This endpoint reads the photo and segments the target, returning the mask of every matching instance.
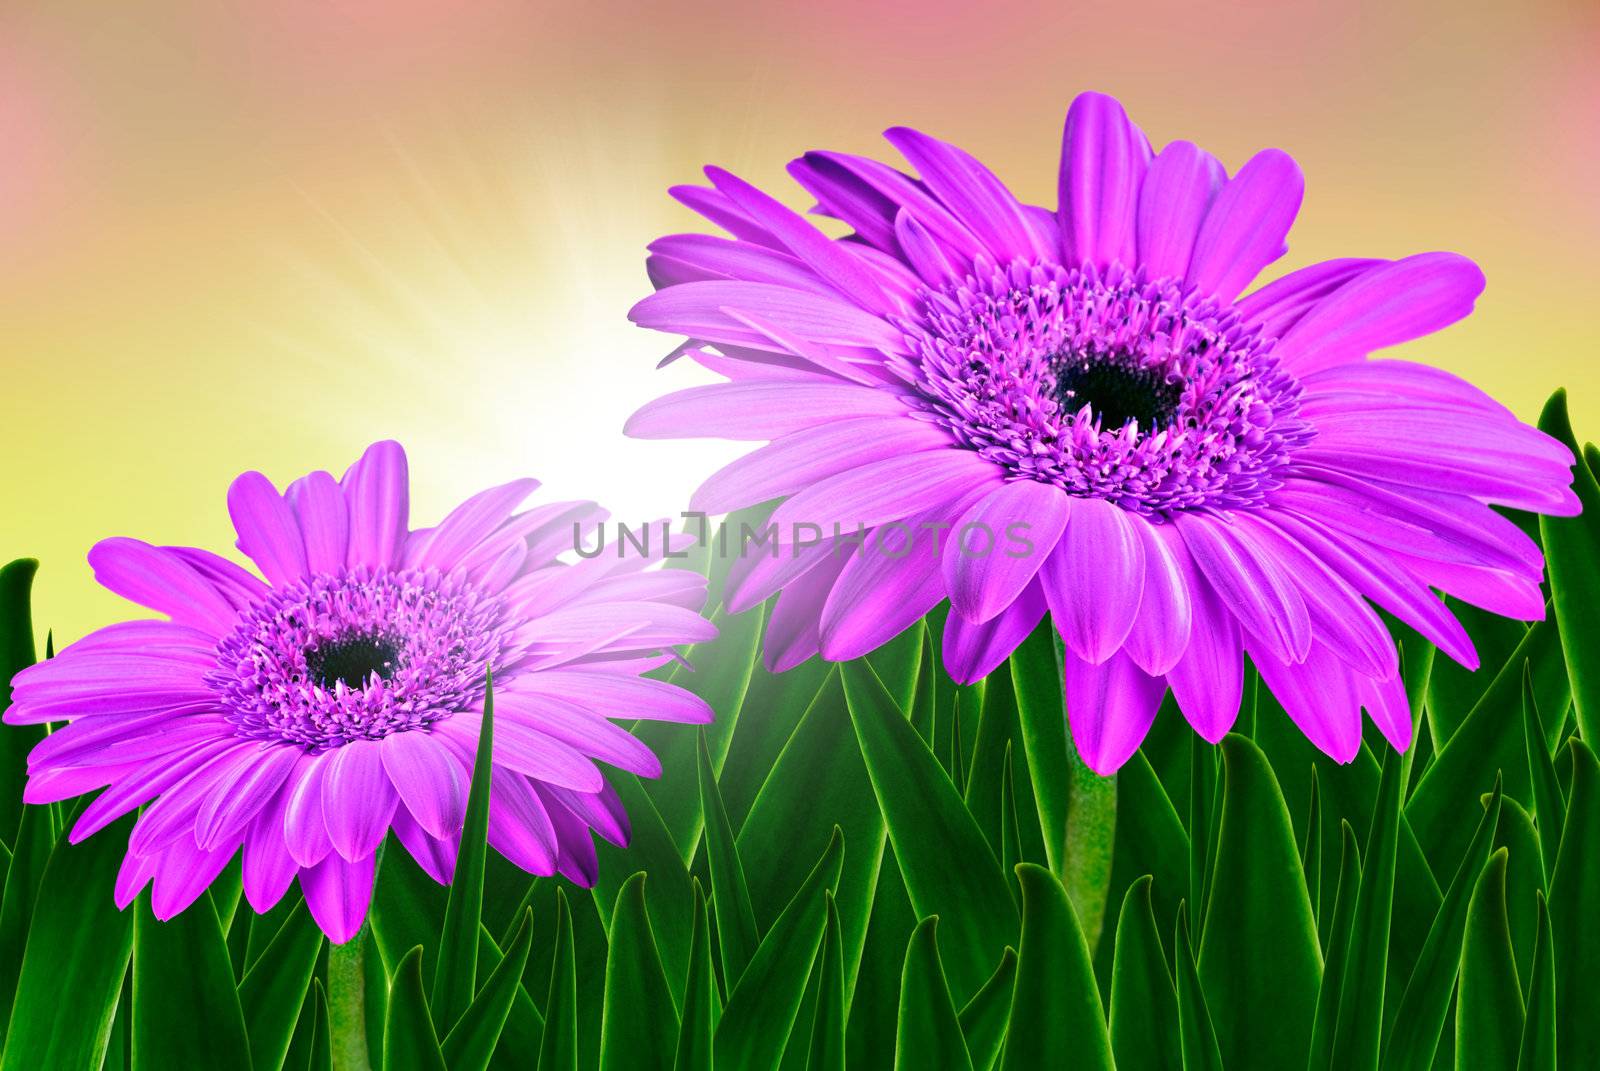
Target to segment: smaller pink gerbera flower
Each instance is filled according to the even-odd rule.
[[[667,662],[673,647],[710,640],[716,630],[699,615],[706,583],[696,572],[648,570],[649,557],[599,558],[566,565],[556,557],[606,514],[590,502],[557,502],[513,514],[538,481],[517,480],[469,498],[434,528],[409,529],[407,461],[398,443],[376,443],[341,479],[313,472],[280,494],[259,472],[240,475],[227,496],[239,543],[265,580],[208,551],[115,538],[98,543],[89,556],[100,584],[169,618],[121,623],[99,630],[17,676],[9,724],[68,722],[31,751],[25,802],[46,804],[105,787],[70,832],[75,843],[142,805],[115,893],[122,908],[151,882],[153,912],[163,920],[187,908],[242,849],[244,893],[256,911],[267,911],[297,878],[318,925],[337,943],[355,935],[370,903],[376,852],[390,829],[428,874],[447,884],[454,870],[489,672],[495,686],[495,727],[488,839],[493,848],[528,872],[593,884],[598,866],[591,831],[620,846],[628,840],[627,816],[597,762],[644,776],[660,775],[659,761],[612,718],[708,723],[713,712],[694,694],[640,675]]]

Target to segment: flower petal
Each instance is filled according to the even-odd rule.
[[[375,855],[369,855],[359,860],[349,861],[336,854],[330,854],[321,862],[301,872],[300,883],[308,907],[314,919],[333,944],[343,944],[355,937],[366,917],[372,895],[375,864]]]
[[[459,834],[464,823],[468,778],[450,750],[425,731],[394,732],[381,740],[381,756],[384,769],[405,808],[421,827],[435,838],[447,839]]]
[[[1267,149],[1253,156],[1216,196],[1201,227],[1186,277],[1200,292],[1231,302],[1266,266],[1286,253],[1286,238],[1302,203],[1305,179],[1293,159],[1281,150]]]
[[[1115,99],[1099,93],[1082,93],[1070,105],[1064,128],[1058,188],[1060,229],[1064,256],[1069,265],[1086,264],[1104,268],[1117,261],[1131,269],[1137,262],[1136,238],[1139,189],[1151,156],[1148,142]]]
[[[348,566],[387,567],[396,562],[406,534],[409,514],[409,480],[407,459],[402,447],[394,441],[384,441],[372,445],[345,474],[341,482],[349,507]]]
[[[1139,610],[1145,578],[1145,545],[1128,516],[1121,508],[1100,498],[1081,498],[1073,503],[1071,519],[1053,553],[1039,573],[1055,624],[1069,649],[1088,662],[1100,664],[1121,648],[1132,629]]]
[[[1063,657],[1065,703],[1074,745],[1088,768],[1105,777],[1115,772],[1137,750],[1152,725],[1165,691],[1165,682],[1140,670],[1126,653],[1117,652],[1099,664],[1090,663],[1065,650]]]
[[[1473,262],[1454,253],[1420,254],[1369,268],[1302,316],[1283,336],[1275,350],[1284,366],[1300,377],[1347,362],[1360,360],[1376,350],[1430,334],[1468,315],[1485,284],[1483,273]]]
[[[305,545],[293,510],[265,476],[258,472],[246,472],[233,481],[228,493],[228,508],[238,535],[237,546],[258,566],[269,583],[280,587],[303,578],[308,570]]]
[[[1038,481],[1024,480],[1002,484],[967,510],[956,524],[942,557],[942,570],[953,608],[975,623],[986,622],[1012,603],[1037,575],[1042,565],[1051,557],[1073,511],[1073,501],[1058,487]]]
[[[1154,159],[1139,190],[1137,221],[1138,259],[1152,278],[1182,278],[1188,270],[1197,236],[1211,203],[1226,179],[1225,171],[1217,159],[1186,140],[1169,143]]]

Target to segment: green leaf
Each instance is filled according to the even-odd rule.
[[[730,988],[736,983],[759,944],[759,936],[749,891],[731,827],[712,769],[709,753],[702,736],[698,750],[699,788],[705,820],[705,847],[712,892],[712,902],[716,915],[723,974]]]
[[[1593,965],[1600,962],[1600,928],[1594,925],[1595,906],[1600,903],[1600,840],[1600,767],[1589,743],[1575,736],[1571,741],[1572,776],[1567,815],[1555,870],[1551,880],[1549,910],[1554,941],[1559,1057],[1562,1068],[1600,1068],[1600,1016],[1594,1013]]]
[[[720,1013],[720,1005],[710,947],[709,919],[705,897],[696,882],[689,972],[674,1065],[675,1071],[696,1071],[713,1066],[713,1036]]]
[[[238,987],[238,996],[244,1015],[254,1071],[273,1071],[282,1066],[323,944],[323,935],[310,915],[304,899],[294,900],[292,913],[246,974]]]
[[[1325,963],[1314,1022],[1308,1067],[1312,1069],[1336,1067],[1332,1062],[1336,1035],[1341,1021],[1340,1003],[1343,991],[1362,876],[1361,858],[1354,831],[1348,822],[1341,820],[1342,847],[1337,891],[1328,926],[1328,940],[1325,947]]]
[[[441,1048],[446,1063],[452,1071],[485,1071],[500,1040],[518,993],[531,946],[532,936],[532,911],[524,908],[521,923],[505,953],[456,1025],[444,1039]]]
[[[1535,950],[1531,971],[1525,1021],[1516,1071],[1554,1071],[1557,1067],[1557,1044],[1555,986],[1552,939],[1546,901],[1541,895],[1537,900],[1537,924]]]
[[[1319,939],[1326,941],[1327,927],[1321,904],[1322,834],[1322,822],[1317,769],[1314,765],[1311,769],[1310,788],[1310,806],[1305,833],[1301,847],[1301,863],[1309,896],[1318,925]]]
[[[564,891],[558,888],[556,892],[557,915],[556,924],[556,940],[549,992],[544,1012],[545,1022],[538,1062],[538,1071],[576,1071],[579,1065],[578,1050],[578,1000],[572,919]]]
[[[1539,517],[1539,526],[1548,570],[1555,618],[1558,624],[1577,722],[1585,740],[1600,739],[1600,636],[1592,626],[1594,609],[1600,602],[1600,486],[1572,432],[1564,390],[1558,390],[1547,402],[1538,427],[1564,443],[1575,454],[1574,489],[1582,506],[1582,514],[1574,517]]]
[[[1449,610],[1465,628],[1480,659],[1480,667],[1488,667],[1488,672],[1466,668],[1448,657],[1436,659],[1431,669],[1426,689],[1427,724],[1435,746],[1443,749],[1492,682],[1496,670],[1505,664],[1524,637],[1528,626],[1523,622],[1503,617],[1450,596],[1445,601]]]
[[[1009,1028],[1001,1063],[1009,1071],[1047,1067],[1058,1063],[1062,1053],[1072,1052],[1075,1068],[1113,1068],[1113,1063],[1103,1009],[1085,941],[1063,884],[1049,871],[1032,863],[1017,867],[1023,901],[1022,935]]]
[[[126,973],[133,939],[132,914],[114,909],[114,887],[134,819],[130,814],[77,846],[63,838],[57,843],[42,878],[22,961],[3,1063],[4,1071],[31,1071],[42,1068],[96,1068],[101,1065]]]
[[[1188,890],[1190,841],[1178,813],[1144,753],[1137,751],[1117,773],[1116,836],[1108,893],[1119,899],[1109,903],[1099,942],[1094,950],[1097,977],[1101,980],[1103,997],[1109,999],[1109,985],[1114,976],[1115,942],[1122,899],[1135,882],[1148,874],[1155,878],[1149,893],[1156,918],[1175,919],[1178,904]]]
[[[1494,853],[1477,881],[1469,906],[1462,952],[1456,1015],[1457,1068],[1464,1069],[1480,1067],[1514,1068],[1523,1031],[1524,1007],[1509,932],[1505,891],[1507,852],[1502,848]]]
[[[325,993],[321,980],[314,977],[298,1010],[297,1021],[288,1051],[282,1065],[285,1071],[332,1071],[331,1041]]]
[[[440,885],[419,866],[392,833],[380,850],[368,923],[371,936],[389,973],[393,973],[399,962],[411,948],[421,946],[424,950],[422,967],[425,978],[436,963],[440,922],[445,914],[449,893],[448,887]]]
[[[1264,754],[1254,742],[1232,733],[1220,743],[1224,769],[1216,848],[1198,964],[1224,1059],[1229,1066],[1293,1067],[1304,1061],[1310,1039],[1322,969],[1321,955],[1289,812]]]
[[[850,846],[836,890],[849,1003],[858,970],[887,839],[884,821],[860,749],[856,746],[844,687],[835,669],[810,701],[803,718],[773,764],[736,839],[749,888],[758,924],[768,928],[808,873],[810,862],[823,852],[837,825]],[[897,936],[895,960],[897,966],[904,936]],[[896,722],[907,724],[898,708],[891,708]]]
[[[1567,701],[1560,687],[1541,687],[1540,682],[1548,674],[1565,678],[1558,633],[1553,618],[1536,622],[1447,745],[1423,774],[1406,806],[1406,815],[1434,869],[1441,873],[1464,852],[1469,834],[1459,817],[1462,801],[1481,791],[1496,769],[1505,775],[1507,796],[1524,799],[1532,797],[1526,778],[1529,767],[1519,719],[1506,716],[1520,703],[1525,664],[1531,667],[1536,689],[1544,696],[1555,692],[1563,709]]]
[[[787,907],[771,927],[730,997],[715,1036],[716,1067],[737,1069],[775,1066],[782,1054],[804,998],[812,963],[821,942],[827,909],[823,892],[836,890],[843,864],[843,836],[837,829],[825,852]]]
[[[1018,921],[1009,886],[989,843],[968,812],[957,789],[920,736],[900,712],[872,670],[861,663],[846,663],[842,668],[851,720],[903,874],[910,901],[919,917],[939,915],[951,937],[945,964],[950,984],[958,999],[965,999],[986,981],[992,955],[1015,939]]]
[[[1398,840],[1403,759],[1394,751],[1386,751],[1372,824],[1367,835],[1359,894],[1356,900],[1339,1001],[1338,1023],[1333,1050],[1333,1066],[1342,1069],[1377,1068],[1380,1049]]]
[[[502,1067],[509,1061],[509,1054],[517,1053],[519,1062],[529,1054],[537,1054],[541,1045],[544,1021],[540,1007],[536,1005],[527,987],[532,956],[533,934],[530,920],[530,952],[517,985],[511,987],[511,1001],[498,1039],[490,1055],[491,1066]],[[498,970],[505,957],[495,939],[486,928],[479,928],[479,969],[488,971],[492,977]],[[506,935],[507,949],[513,949],[520,930],[520,923],[533,909],[525,904],[519,911],[519,925]],[[473,1002],[476,1007],[489,987],[487,981]],[[449,1038],[443,1043],[448,1055]],[[473,1008],[469,1008],[468,1016],[473,1015]]]
[[[692,647],[674,668],[668,680],[691,691],[707,702],[716,716],[703,730],[713,771],[721,772],[746,705],[766,611],[760,606],[735,616],[719,610],[711,618],[720,631],[714,640]],[[671,722],[639,721],[632,731],[660,757],[664,773],[645,787],[674,844],[682,848],[685,866],[692,857],[702,829],[702,812],[694,761],[701,733],[691,733]]]
[[[845,1017],[843,963],[839,917],[832,893],[825,891],[826,917],[823,942],[814,969],[818,976],[817,995],[806,1071],[842,1071],[845,1067]]]
[[[1024,753],[1033,788],[1043,834],[1047,864],[1059,875],[1064,870],[1067,845],[1067,826],[1071,800],[1069,748],[1066,735],[1061,676],[1055,649],[1054,627],[1046,620],[1011,654],[1009,662]]]
[[[989,1071],[998,1061],[1005,1039],[1014,992],[1017,963],[1016,951],[1008,946],[1004,951],[997,967],[989,979],[960,1012],[959,1019],[974,1068],[978,1071]]]
[[[1014,873],[1014,867],[1025,859],[1019,830],[1014,779],[1012,743],[1007,740],[1003,757],[1001,783],[999,787],[1001,799],[1000,861],[1004,872]]]
[[[1182,1067],[1187,1071],[1222,1071],[1223,1065],[1218,1042],[1198,977],[1190,938],[1186,908],[1180,906],[1174,940],[1177,971],[1177,1013],[1182,1054]]]
[[[892,847],[886,847],[871,901],[871,912],[860,964],[850,997],[847,1037],[849,1067],[889,1067],[893,1064],[896,1039],[896,1025],[905,944],[917,921],[909,900]]]
[[[312,996],[314,1000],[314,1015],[310,1043],[310,1051],[307,1066],[308,1071],[332,1071],[332,1056],[328,1009],[325,992],[320,981],[314,980]]]
[[[469,790],[467,810],[442,928],[430,999],[437,1022],[448,1031],[472,1001],[476,986],[478,935],[482,915],[493,746],[493,683],[486,678],[484,709]]]
[[[134,1070],[199,1067],[250,1067],[250,1050],[225,940],[210,896],[203,893],[190,908],[165,922],[158,921],[151,912],[148,892],[141,894],[134,909],[132,1053]]]
[[[610,778],[629,818],[631,838],[626,849],[607,844],[599,845],[599,874],[591,894],[600,919],[607,930],[613,924],[612,914],[627,881],[642,870],[650,874],[651,890],[647,912],[673,1000],[679,1000],[688,962],[693,891],[691,877],[670,834],[642,782],[635,774],[619,773]]]
[[[611,922],[601,1043],[600,1068],[638,1068],[655,1067],[669,1071],[679,1029],[676,1009],[665,975],[648,916],[645,893],[646,876],[643,872],[633,875],[621,888]]]
[[[6,863],[0,895],[0,948],[7,952],[0,956],[0,1051],[4,1048],[5,1028],[15,996],[22,957],[14,951],[24,948],[41,880],[56,843],[48,806],[23,806],[21,823],[16,834],[15,853]],[[0,727],[0,736],[13,731],[13,726]]]
[[[936,1067],[957,1071],[970,1071],[972,1065],[961,1023],[944,977],[936,934],[938,918],[930,917],[922,921],[913,932],[905,958],[899,1006],[895,1067],[897,1071],[916,1071]]]
[[[1493,846],[1508,848],[1507,889],[1508,915],[1514,953],[1520,972],[1527,972],[1533,960],[1537,925],[1536,899],[1549,894],[1540,856],[1538,835],[1526,810],[1514,800],[1504,799]]]
[[[1457,974],[1470,898],[1486,860],[1499,820],[1503,799],[1503,786],[1497,777],[1491,798],[1442,902],[1404,992],[1386,1046],[1384,1066],[1402,1068],[1432,1066],[1444,1028]]]
[[[1110,1043],[1118,1065],[1129,1068],[1169,1068],[1181,1065],[1176,992],[1161,941],[1151,898],[1152,877],[1146,874],[1129,887],[1118,916],[1110,996],[1109,1025]]]
[[[1522,706],[1524,720],[1524,741],[1528,756],[1533,801],[1539,836],[1541,862],[1547,881],[1553,872],[1563,827],[1566,804],[1554,766],[1552,755],[1545,743],[1548,739],[1533,691],[1530,672],[1525,665],[1523,679]]]
[[[401,960],[392,979],[383,1041],[384,1071],[447,1071],[422,981],[421,964],[423,951],[420,946],[409,951]]]
[[[0,568],[0,713],[11,705],[11,680],[14,675],[35,662],[36,654],[30,605],[31,586],[39,564],[36,559],[17,559]],[[0,843],[14,848],[23,810],[22,798],[26,777],[26,757],[33,746],[45,736],[43,725],[7,726],[0,733]]]

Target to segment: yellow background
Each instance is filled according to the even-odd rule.
[[[411,450],[419,518],[430,519],[471,490],[524,472],[542,477],[553,494],[599,498],[631,520],[673,512],[727,445],[628,442],[618,428],[637,404],[693,380],[687,367],[652,371],[668,342],[627,325],[626,308],[646,291],[641,249],[659,233],[700,227],[663,192],[717,161],[805,206],[781,168],[811,146],[885,154],[878,130],[902,122],[960,142],[986,160],[1024,197],[1051,204],[1063,107],[1087,87],[1116,93],[1157,143],[1188,136],[1236,166],[1259,146],[1287,148],[1308,173],[1308,198],[1282,270],[1325,257],[1458,249],[1484,266],[1490,286],[1474,318],[1407,351],[1470,377],[1530,417],[1553,386],[1570,386],[1580,435],[1600,428],[1600,380],[1593,369],[1600,274],[1600,10],[1591,3],[1238,3],[1210,10],[1189,0],[1134,3],[694,5],[456,3],[304,0],[115,4],[55,1],[7,4],[0,13],[0,342],[4,355],[0,554],[42,557],[37,617],[67,639],[129,611],[93,585],[82,555],[96,539],[113,534],[228,548],[223,491],[235,473],[255,466],[281,482],[316,466],[340,470],[371,439],[398,436]]]

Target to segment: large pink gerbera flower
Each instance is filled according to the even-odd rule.
[[[834,241],[767,195],[720,169],[707,169],[712,185],[673,193],[734,237],[670,236],[653,244],[648,266],[659,291],[632,310],[638,324],[691,338],[689,353],[731,382],[674,393],[643,408],[628,425],[630,435],[772,441],[711,476],[693,504],[712,514],[784,497],[772,520],[784,553],[751,555],[735,569],[728,602],[736,610],[779,592],[768,639],[768,663],[782,669],[816,653],[840,661],[868,653],[948,597],[944,660],[961,682],[988,675],[1049,612],[1065,643],[1065,694],[1074,741],[1094,770],[1115,771],[1140,744],[1167,689],[1206,740],[1220,739],[1239,711],[1244,654],[1315,745],[1344,762],[1358,751],[1363,707],[1397,749],[1410,744],[1411,724],[1392,640],[1372,604],[1386,609],[1467,666],[1477,662],[1468,637],[1431,588],[1521,620],[1542,617],[1540,549],[1490,505],[1572,514],[1570,453],[1459,378],[1415,363],[1367,360],[1369,352],[1432,332],[1468,314],[1484,282],[1477,267],[1456,254],[1322,262],[1239,296],[1280,255],[1302,197],[1302,174],[1284,152],[1265,150],[1229,178],[1217,160],[1185,141],[1155,152],[1114,99],[1086,93],[1067,114],[1056,211],[1021,204],[990,171],[964,151],[908,128],[886,134],[921,177],[858,156],[812,151],[790,164],[791,175],[855,233]]]
[[[25,801],[45,804],[104,787],[71,831],[76,842],[142,804],[115,893],[124,908],[153,879],[152,907],[164,919],[186,908],[242,848],[243,890],[257,912],[273,906],[297,877],[313,916],[335,942],[355,934],[369,905],[376,851],[390,829],[429,875],[448,883],[454,869],[489,671],[496,701],[488,842],[522,869],[592,884],[597,872],[591,830],[620,845],[629,837],[626,815],[596,762],[650,777],[661,771],[652,753],[609,718],[708,722],[712,711],[689,692],[639,675],[664,663],[675,646],[707,640],[715,631],[700,615],[705,579],[689,571],[645,571],[648,559],[605,557],[564,566],[555,558],[605,515],[589,502],[558,502],[512,514],[538,483],[522,479],[470,497],[434,528],[408,529],[408,463],[398,443],[373,445],[341,480],[317,471],[279,492],[258,472],[238,477],[227,496],[239,543],[265,580],[208,551],[116,538],[98,543],[89,558],[102,585],[171,619],[112,624],[18,675],[7,723],[69,722],[32,749]]]

